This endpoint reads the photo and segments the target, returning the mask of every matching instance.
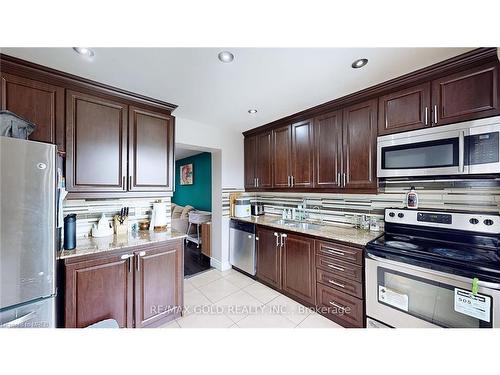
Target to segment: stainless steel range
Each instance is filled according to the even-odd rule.
[[[385,234],[367,244],[366,251],[366,301],[367,327],[435,327],[476,328],[500,327],[500,215],[489,213],[478,214],[463,212],[415,210],[407,209],[385,209]]]

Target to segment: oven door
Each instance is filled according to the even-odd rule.
[[[408,132],[404,133],[379,137],[377,143],[377,177],[398,177],[440,175],[459,175],[468,173],[468,167],[464,159],[464,145],[465,139],[468,134],[468,129],[446,130],[446,131],[436,128]]]
[[[375,319],[393,327],[402,328],[442,327],[459,328],[487,328],[500,326],[500,313],[496,305],[500,300],[500,285],[484,283],[479,287],[478,296],[489,301],[489,309],[483,313],[484,320],[455,310],[455,289],[471,290],[472,280],[461,277],[381,258],[368,253],[366,261],[366,316]]]

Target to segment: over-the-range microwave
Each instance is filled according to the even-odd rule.
[[[500,174],[500,148],[499,144],[500,122],[500,116],[431,128],[377,137],[377,174],[378,178],[393,177],[462,175],[483,174]]]

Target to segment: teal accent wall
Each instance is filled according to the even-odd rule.
[[[204,152],[193,156],[182,159],[176,161],[175,166],[175,191],[172,198],[172,202],[182,206],[190,205],[199,210],[207,211],[211,211],[211,202],[212,194],[211,187],[212,181],[211,158],[211,153]],[[193,185],[180,185],[180,167],[186,164],[193,164]]]

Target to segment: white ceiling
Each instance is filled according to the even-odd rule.
[[[345,95],[468,51],[471,48],[227,48],[236,55],[233,63],[223,64],[216,57],[223,48],[96,48],[94,61],[88,61],[75,53],[71,48],[2,48],[4,53],[121,88],[177,104],[174,115],[229,129],[246,130]],[[369,64],[361,69],[351,69],[351,63],[357,58],[369,58]],[[247,111],[252,108],[258,109],[257,115],[250,115]]]
[[[187,149],[179,147],[176,144],[175,151],[175,160],[179,160],[182,159],[199,154],[205,152],[203,151]]]

